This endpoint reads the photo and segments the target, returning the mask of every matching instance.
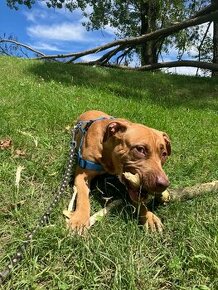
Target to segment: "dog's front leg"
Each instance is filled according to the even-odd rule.
[[[146,205],[145,205],[141,203],[141,204],[137,206],[139,206],[139,216],[141,224],[144,225],[147,230],[149,230],[149,229],[153,232],[157,231],[161,233],[163,230],[163,225],[160,219],[153,213],[147,209]]]
[[[75,174],[74,186],[76,186],[77,192],[76,204],[76,208],[74,212],[70,214],[69,222],[68,224],[71,229],[76,231],[79,234],[83,234],[89,225],[90,213],[90,207],[89,194],[90,190],[89,186],[91,179],[95,176],[86,170],[84,170],[78,167]]]

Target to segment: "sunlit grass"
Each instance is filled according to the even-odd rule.
[[[0,151],[0,264],[2,269],[8,258],[24,240],[27,232],[32,229],[52,198],[61,180],[68,152],[70,137],[64,128],[75,120],[79,114],[89,109],[98,109],[115,116],[127,118],[167,132],[171,136],[173,153],[165,168],[170,178],[172,187],[182,187],[217,179],[218,174],[217,141],[218,82],[213,79],[166,75],[159,73],[139,73],[91,67],[27,61],[10,58],[0,58],[0,139],[7,137],[12,139],[13,145],[12,149]],[[86,238],[69,235],[66,229],[62,211],[67,205],[70,194],[69,188],[65,197],[55,209],[48,226],[41,228],[26,253],[25,258],[2,289],[166,289],[218,289],[218,259],[217,230],[218,226],[217,199],[215,194],[199,197],[191,201],[176,203],[158,209],[156,214],[164,220],[165,228],[163,237],[147,233],[139,226],[128,203],[123,205],[93,227]],[[18,165],[24,166],[21,177],[19,189],[15,186],[15,174]],[[26,156],[16,158],[14,153],[16,149],[26,150]],[[99,207],[98,201],[92,198],[93,207]],[[22,200],[22,205],[16,206]]]

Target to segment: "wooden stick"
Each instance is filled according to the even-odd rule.
[[[110,210],[116,207],[122,203],[122,199],[117,199],[119,200],[115,200],[109,203],[108,206],[105,207],[94,214],[90,217],[90,223],[89,228],[94,225],[96,221],[100,220],[100,219],[108,214]]]
[[[170,189],[163,192],[161,197],[161,201],[165,204],[169,202],[170,201],[182,201],[193,198],[205,193],[213,192],[217,192],[218,190],[218,180],[212,182],[200,184],[190,187],[186,187],[182,189]],[[93,226],[96,222],[106,215],[114,208],[118,206],[122,203],[122,199],[118,199],[113,201],[106,206],[102,209],[97,212],[90,217],[90,223],[89,228]],[[68,220],[70,217],[71,212],[73,211],[77,190],[75,186],[74,187],[74,192],[71,200],[68,207],[68,210],[64,210],[63,213],[67,218],[66,219],[67,224],[68,224]]]
[[[102,209],[97,212],[90,217],[90,219],[89,228],[95,224],[96,222],[109,213],[109,211],[122,203],[122,201],[123,200],[119,199],[111,202],[106,206]],[[66,221],[68,227],[68,221],[70,217],[71,212],[74,210],[75,201],[77,192],[77,189],[75,185],[73,188],[73,193],[72,197],[68,206],[68,210],[63,210],[63,213],[66,218]]]
[[[216,180],[208,183],[198,184],[191,187],[186,187],[182,189],[169,189],[170,197],[171,201],[181,201],[194,198],[205,193],[214,192],[218,192],[218,180]]]

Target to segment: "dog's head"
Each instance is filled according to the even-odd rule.
[[[169,185],[169,181],[167,176],[163,170],[162,167],[171,153],[171,145],[170,140],[167,134],[140,124],[133,123],[123,120],[110,122],[106,129],[103,142],[104,143],[103,150],[103,160],[105,155],[107,155],[106,159],[111,161],[106,165],[109,172],[118,175],[119,179],[125,184],[129,193],[130,197],[133,201],[146,200],[148,195],[163,192]]]

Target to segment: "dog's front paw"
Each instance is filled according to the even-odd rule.
[[[89,215],[84,214],[77,211],[76,211],[72,213],[71,212],[69,216],[68,227],[72,230],[76,232],[80,235],[83,235],[85,233],[89,226]]]
[[[149,229],[153,232],[157,232],[162,233],[164,225],[163,227],[163,225],[161,221],[156,215],[149,211],[146,214],[145,219],[146,217],[145,223],[144,225],[147,230],[149,230]]]

